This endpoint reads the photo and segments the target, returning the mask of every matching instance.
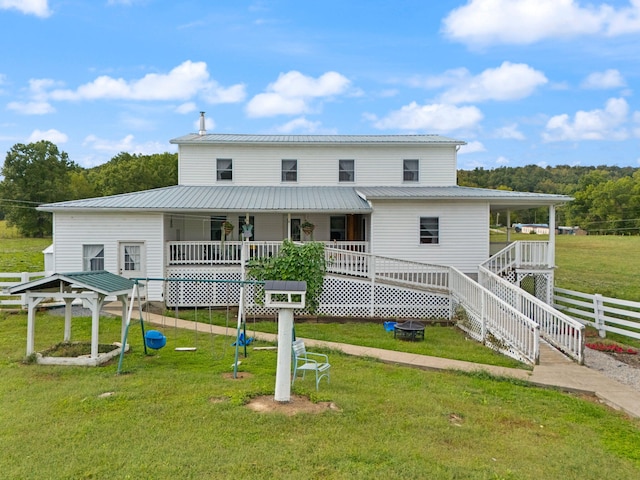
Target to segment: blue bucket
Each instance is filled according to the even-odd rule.
[[[167,340],[165,335],[161,332],[156,330],[148,330],[145,334],[145,341],[148,348],[155,349],[159,349],[163,348],[166,344]]]
[[[385,331],[394,331],[397,322],[393,321],[385,321],[384,323],[384,327]]]

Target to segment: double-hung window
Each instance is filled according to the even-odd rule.
[[[232,159],[224,158],[218,158],[216,162],[217,163],[216,168],[216,179],[219,181],[229,181],[233,179]]]
[[[439,244],[439,217],[420,217],[420,244]]]
[[[404,159],[403,162],[403,182],[419,182],[419,159]]]
[[[104,245],[83,245],[83,271],[95,271],[104,270]]]
[[[355,182],[355,173],[354,160],[350,159],[339,160],[339,182]]]
[[[282,174],[281,178],[282,182],[297,182],[297,160],[293,159],[282,159]]]

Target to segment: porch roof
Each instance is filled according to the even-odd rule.
[[[302,212],[370,213],[372,209],[366,200],[361,197],[353,187],[311,186],[193,186],[179,185],[169,187],[111,196],[77,200],[41,205],[38,210],[55,212],[68,211],[148,211],[171,212],[198,211],[221,211]]]
[[[562,195],[487,189],[457,186],[445,186],[441,187],[357,187],[358,192],[365,200],[406,200],[413,199],[436,200],[465,200],[488,201],[492,210],[509,210],[526,209],[535,207],[564,204],[573,200],[570,196]]]

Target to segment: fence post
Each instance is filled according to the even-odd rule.
[[[22,309],[28,309],[27,300],[26,292],[25,294],[21,294],[20,299],[21,297],[21,305]],[[22,272],[21,275],[21,283],[26,283],[30,281],[30,273],[28,272]]]
[[[606,338],[606,333],[604,315],[602,309],[602,294],[595,294],[593,298],[593,307],[594,311],[595,323],[600,338]]]

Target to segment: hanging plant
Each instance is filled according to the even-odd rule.
[[[301,230],[307,235],[311,235],[315,229],[315,225],[314,224],[307,221],[306,221],[300,225]]]
[[[231,234],[234,228],[234,226],[231,222],[227,221],[224,221],[222,224],[222,230],[224,231],[225,235],[227,235]]]

